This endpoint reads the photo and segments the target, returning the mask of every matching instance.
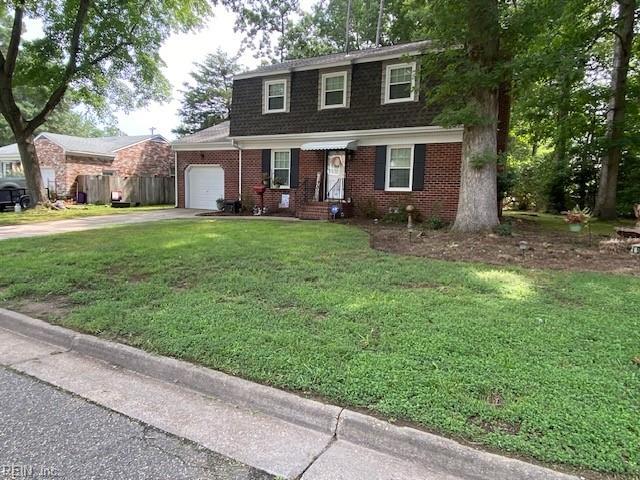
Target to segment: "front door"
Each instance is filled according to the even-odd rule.
[[[345,175],[346,151],[329,151],[327,157],[326,186],[326,200],[343,200],[345,193]]]

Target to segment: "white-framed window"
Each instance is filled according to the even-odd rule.
[[[408,62],[410,63],[392,64],[386,67],[384,99],[386,103],[393,103],[411,101],[415,100],[416,66],[416,62]]]
[[[278,79],[274,80],[265,81],[264,86],[264,112],[267,113],[287,112],[287,79]]]
[[[22,167],[21,161],[8,161],[0,163],[0,177],[4,178],[13,177],[24,177],[24,171]]]
[[[291,150],[272,150],[271,155],[271,188],[280,188],[285,189],[289,188],[290,184]]]
[[[321,75],[321,108],[324,109],[346,107],[347,101],[347,71],[340,72],[326,73]]]
[[[399,145],[397,146],[389,146],[387,150],[386,175],[385,182],[385,190],[390,191],[411,191],[412,187],[414,152],[414,145]]]

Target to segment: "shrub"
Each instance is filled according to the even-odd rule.
[[[380,214],[376,201],[372,197],[363,202],[358,208],[358,216],[370,219],[379,218]]]
[[[381,220],[384,223],[404,223],[408,223],[408,214],[406,210],[406,205],[399,205],[397,206],[390,207],[389,212],[384,215]],[[416,223],[422,222],[422,216],[418,210],[414,210],[412,214],[413,221]]]
[[[424,226],[428,229],[435,230],[443,229],[447,224],[442,218],[436,215],[432,215],[424,222]]]
[[[513,228],[511,222],[506,221],[508,222],[501,223],[497,226],[494,229],[494,233],[501,236],[511,236]]]

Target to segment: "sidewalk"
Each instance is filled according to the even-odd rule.
[[[382,480],[543,479],[576,480],[577,478],[524,462],[472,449],[450,440],[406,427],[399,427],[347,409],[318,402],[172,359],[154,356],[136,349],[80,334],[8,311],[0,309],[0,363],[16,371],[32,376],[159,429],[197,443],[211,450],[266,472],[289,479],[320,480]]]

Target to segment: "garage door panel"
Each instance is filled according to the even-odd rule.
[[[216,202],[217,198],[225,198],[224,191],[224,170],[218,166],[194,166],[189,169],[187,173],[187,196],[188,201],[187,208],[210,209],[217,209]]]

